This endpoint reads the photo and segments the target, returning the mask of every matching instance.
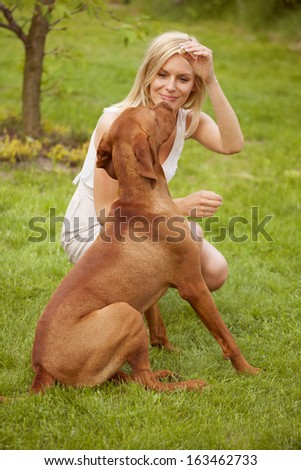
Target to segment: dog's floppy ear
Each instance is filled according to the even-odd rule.
[[[97,153],[97,158],[96,167],[99,168],[103,168],[108,174],[111,178],[116,179],[117,179],[114,168],[112,158],[112,145],[110,140],[108,134],[105,134],[102,138],[98,146]]]
[[[156,183],[157,179],[156,175],[154,171],[154,166],[156,159],[156,153],[152,146],[150,142],[150,138],[146,132],[141,131],[134,139],[132,144],[134,153],[137,159],[137,165],[138,173],[142,176],[151,180],[153,185]]]

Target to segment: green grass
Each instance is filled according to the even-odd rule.
[[[36,322],[50,295],[71,267],[58,241],[60,226],[58,222],[55,242],[29,243],[29,220],[35,216],[49,217],[49,207],[56,207],[56,215],[63,215],[73,190],[71,182],[76,171],[55,166],[49,172],[37,164],[1,165],[0,207],[1,213],[1,236],[0,240],[2,351],[1,394],[21,398],[1,406],[2,433],[1,440],[3,449],[300,449],[301,388],[300,367],[301,330],[300,309],[300,176],[300,82],[301,55],[291,42],[277,35],[271,41],[226,23],[177,24],[165,22],[161,24],[150,23],[153,33],[175,28],[188,30],[214,50],[216,72],[226,93],[238,114],[246,140],[245,148],[239,156],[223,157],[211,153],[192,142],[187,142],[177,175],[171,183],[172,196],[179,197],[202,188],[214,190],[224,196],[224,204],[218,214],[221,219],[207,239],[218,234],[219,227],[227,227],[232,216],[241,216],[250,220],[251,207],[259,207],[259,220],[270,214],[274,217],[265,228],[275,241],[269,243],[260,235],[257,242],[251,240],[251,225],[237,227],[237,236],[245,232],[249,238],[243,243],[234,243],[229,237],[217,245],[229,261],[230,273],[228,282],[214,297],[222,315],[248,360],[265,371],[257,377],[238,377],[229,363],[222,360],[220,349],[191,309],[175,291],[169,291],[161,301],[161,307],[171,341],[177,346],[178,352],[149,350],[153,368],[170,368],[186,378],[204,378],[210,386],[202,393],[179,391],[169,394],[150,392],[134,384],[115,386],[109,383],[93,389],[52,388],[43,396],[26,395],[34,376],[29,363]],[[76,61],[48,57],[46,64],[48,79],[55,87],[43,99],[43,117],[48,123],[71,128],[74,132],[91,133],[103,107],[122,98],[130,86],[144,48],[145,42],[135,42],[127,48],[123,47],[120,34],[105,30],[95,19],[75,16],[68,31],[50,36],[49,49],[63,41]],[[1,42],[0,76],[3,91],[0,95],[1,115],[18,112],[19,102],[21,48],[16,41],[6,39]],[[77,40],[79,27],[83,40]],[[210,105],[206,102],[206,111],[211,112]]]

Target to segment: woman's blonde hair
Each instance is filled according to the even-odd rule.
[[[184,33],[177,31],[170,31],[156,37],[150,44],[146,52],[142,63],[138,70],[132,89],[124,100],[106,109],[109,112],[111,108],[120,112],[130,107],[135,107],[141,105],[147,106],[150,102],[150,84],[163,65],[170,57],[179,52],[180,46],[183,42],[196,39]],[[195,75],[195,86],[183,108],[190,110],[192,118],[188,129],[185,134],[186,138],[192,135],[198,124],[199,118],[199,114],[205,95],[205,87],[203,81],[199,76]]]

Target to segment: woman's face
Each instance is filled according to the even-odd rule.
[[[178,53],[169,58],[155,76],[150,85],[150,96],[151,102],[155,105],[162,101],[168,102],[174,110],[177,110],[185,104],[194,88],[194,73],[192,68],[188,61]]]

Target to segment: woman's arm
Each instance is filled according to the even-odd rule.
[[[230,104],[224,94],[217,80],[213,79],[210,83],[206,83],[206,89],[214,110],[216,122],[204,112],[200,113],[199,123],[197,128],[192,137],[208,149],[221,154],[232,154],[239,153],[242,149],[244,141],[242,132],[236,115]]]
[[[216,122],[209,116],[201,111],[198,125],[192,137],[204,146],[212,151],[223,154],[231,154],[240,152],[243,146],[243,135],[236,115],[220,86],[215,75],[213,63],[213,54],[211,50],[194,40],[182,44],[180,52],[190,63],[196,75],[200,76],[205,84],[207,93],[213,106]],[[222,204],[223,197],[211,191],[201,190],[182,198],[174,199],[183,215],[187,216],[192,215],[196,217],[208,217],[213,215]],[[189,127],[191,117],[187,115],[187,124]]]
[[[182,52],[191,65],[196,75],[200,76],[205,84],[207,93],[212,104],[215,116],[216,122],[205,113],[200,113],[199,124],[192,137],[207,148],[213,151],[223,154],[231,154],[240,152],[243,146],[244,141],[242,132],[236,115],[225,95],[215,75],[213,63],[213,54],[211,50],[195,41],[190,41],[183,44]]]

